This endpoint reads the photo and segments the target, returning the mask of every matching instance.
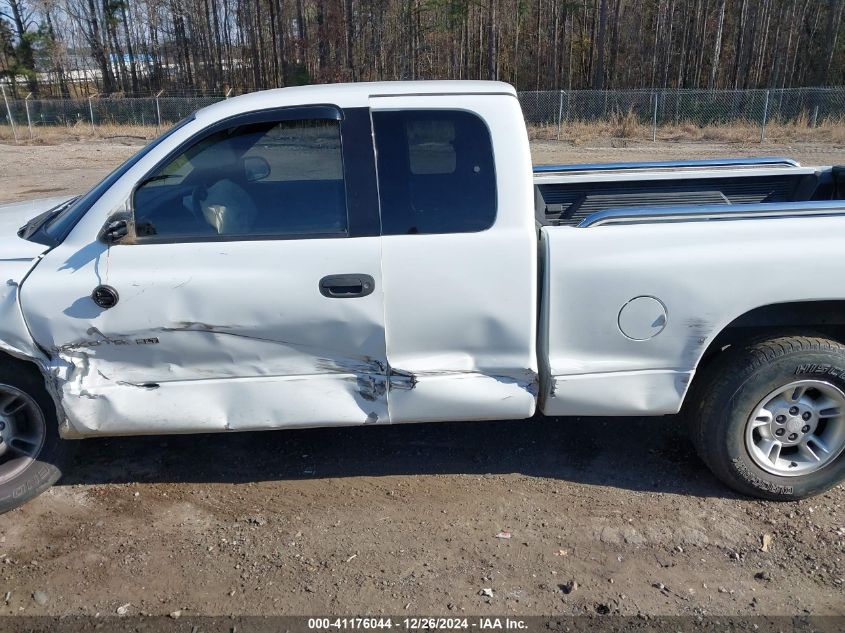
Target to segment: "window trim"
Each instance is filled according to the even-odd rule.
[[[377,171],[376,153],[371,115],[371,109],[367,106],[344,109],[344,119],[341,124],[347,195],[347,207],[350,221],[349,232],[351,237],[381,237],[381,213]]]
[[[372,145],[375,158],[375,168],[378,191],[379,212],[382,219],[379,235],[383,237],[399,237],[407,235],[421,236],[434,235],[467,235],[480,234],[492,230],[499,220],[500,200],[499,182],[496,161],[496,150],[493,140],[493,133],[486,119],[477,112],[467,108],[445,107],[404,107],[400,108],[371,108]],[[381,175],[378,169],[378,142],[376,130],[376,115],[383,113],[398,113],[416,112],[443,113],[461,113],[468,114],[479,121],[487,133],[491,154],[493,173],[493,180],[495,187],[495,206],[491,224],[483,229],[470,231],[427,233],[385,233],[383,226],[383,209],[381,203]],[[393,95],[374,95],[378,96],[395,96]],[[398,96],[413,96],[411,95],[394,95]]]
[[[279,241],[309,239],[330,239],[347,238],[352,236],[352,221],[349,210],[349,188],[347,181],[346,153],[344,149],[343,111],[337,106],[329,104],[310,105],[270,108],[237,114],[217,121],[199,131],[181,143],[144,174],[133,186],[130,194],[128,214],[132,228],[128,240],[119,242],[114,245],[129,245],[134,246],[160,244],[217,242]],[[236,126],[277,121],[282,122],[293,120],[326,120],[337,121],[344,183],[344,193],[347,221],[347,230],[342,232],[307,234],[206,235],[186,236],[137,236],[135,229],[135,196],[141,184],[148,178],[197,143],[223,130]]]

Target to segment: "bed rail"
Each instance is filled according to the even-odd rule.
[[[578,224],[576,228],[589,228],[601,226],[633,224],[676,222],[691,222],[813,217],[845,216],[845,200],[826,201],[746,204],[736,205],[708,205],[700,206],[688,205],[672,207],[632,208],[607,209],[591,214]]]
[[[758,158],[737,158],[698,160],[601,163],[542,165],[537,165],[533,167],[534,174],[571,172],[658,169],[664,168],[727,167],[752,167],[769,166],[800,167],[800,162],[784,157],[760,157]]]

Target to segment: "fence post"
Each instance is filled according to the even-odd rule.
[[[231,86],[230,88],[228,88],[225,94],[225,99],[227,99],[230,97],[232,90]]]
[[[89,105],[89,110],[91,126],[93,135],[96,135],[94,117],[92,101],[98,94],[90,95],[88,99]]]
[[[559,107],[557,120],[558,126],[557,136],[557,140],[561,139],[562,116],[563,108],[563,96],[564,92],[561,89],[559,97]]]
[[[653,92],[653,98],[654,102],[653,111],[652,139],[653,142],[656,142],[657,128],[658,102],[658,96],[656,92]]]
[[[16,145],[18,143],[18,139],[17,134],[15,123],[13,118],[9,102],[5,90],[5,86],[0,85],[0,89],[2,92],[7,112],[8,117],[13,133],[14,139]]]
[[[566,115],[565,119],[569,124],[571,112],[571,88],[566,91],[567,101]]]
[[[160,133],[161,122],[160,105],[159,98],[163,91],[163,89],[156,94],[155,98],[157,121],[156,130],[156,134],[159,135]]]
[[[770,90],[766,90],[764,104],[763,114],[761,128],[761,138],[760,142],[763,143],[765,139],[765,129],[767,120],[769,100],[770,94]]]
[[[32,125],[29,108],[29,100],[32,96],[31,91],[25,98],[25,108],[28,126],[29,130],[30,140],[34,140],[34,137]]]

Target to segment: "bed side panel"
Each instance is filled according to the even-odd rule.
[[[764,219],[701,223],[665,223],[587,228],[543,227],[542,234],[546,262],[541,320],[540,353],[548,369],[544,380],[542,410],[549,415],[633,415],[677,413],[696,367],[706,348],[726,325],[749,310],[769,304],[845,298],[845,217]]]

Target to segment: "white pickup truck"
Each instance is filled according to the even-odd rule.
[[[0,510],[12,509],[55,483],[68,462],[74,438],[110,435],[183,433],[462,420],[527,419],[539,411],[548,416],[634,416],[684,414],[701,457],[721,480],[746,495],[791,500],[824,491],[845,477],[845,174],[837,167],[804,167],[785,159],[532,167],[528,139],[515,90],[495,82],[409,82],[318,86],[273,90],[230,99],[196,112],[136,154],[91,191],[77,198],[6,205],[0,212]]]

